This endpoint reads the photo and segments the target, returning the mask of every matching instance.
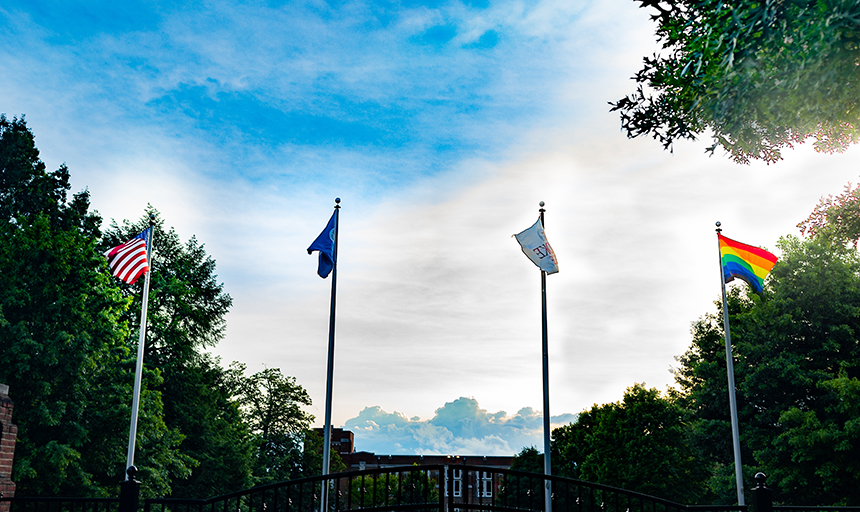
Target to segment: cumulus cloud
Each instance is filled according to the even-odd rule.
[[[480,407],[477,399],[461,397],[437,409],[430,420],[422,420],[418,417],[407,418],[404,414],[398,412],[388,413],[379,406],[366,407],[354,418],[348,420],[343,427],[355,433],[357,451],[394,454],[513,455],[528,446],[543,446],[543,417],[541,412],[526,406],[510,417],[504,410],[492,413]],[[551,417],[553,427],[575,421],[576,414],[563,414]]]

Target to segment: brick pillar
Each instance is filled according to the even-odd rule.
[[[14,456],[14,450],[17,437],[17,426],[12,423],[13,401],[8,397],[9,386],[5,384],[0,384],[0,494],[4,497],[14,497],[16,484],[11,479],[12,468]],[[0,512],[8,512],[10,507],[9,501],[0,501]]]

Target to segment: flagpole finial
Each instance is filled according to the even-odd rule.
[[[336,202],[335,208],[338,208],[339,210],[340,206],[341,198],[337,197],[335,199],[335,204]]]
[[[545,207],[545,203],[544,201],[540,201],[539,204],[540,207],[539,212],[543,213],[544,211],[545,213],[544,205]]]
[[[151,213],[149,217],[150,221],[150,226],[152,226],[156,223],[155,222],[156,217],[154,213]]]
[[[721,227],[721,223],[722,222],[718,221],[716,223],[716,232],[720,233],[722,231],[720,225]]]

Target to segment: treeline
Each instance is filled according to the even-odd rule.
[[[860,257],[856,248],[860,233],[860,188],[847,187],[844,194],[824,199],[800,226],[805,238],[786,236],[777,243],[781,254],[760,297],[744,286],[733,286],[728,297],[745,487],[748,503],[756,472],[763,471],[778,503],[796,505],[860,505],[860,309]],[[554,473],[646,493],[689,504],[732,504],[737,502],[721,301],[692,326],[692,344],[674,370],[676,386],[665,393],[637,384],[628,389],[620,402],[594,406],[580,414],[576,422],[553,430],[551,444]],[[529,447],[517,456],[514,468],[542,472],[542,454]]]
[[[104,252],[141,232],[148,225],[151,206],[138,222],[113,223],[102,233],[102,219],[91,210],[88,190],[70,195],[70,173],[66,165],[48,173],[23,117],[10,120],[0,114],[0,382],[10,385],[18,434],[13,474],[18,496],[115,496],[124,477],[143,279],[130,286],[109,275]],[[139,466],[143,497],[204,498],[260,484],[321,473],[321,441],[308,429],[313,418],[301,409],[312,401],[295,379],[272,367],[246,378],[243,364],[224,365],[207,351],[223,338],[226,315],[233,301],[217,280],[215,262],[194,237],[185,242],[156,215],[153,259],[135,465]]]

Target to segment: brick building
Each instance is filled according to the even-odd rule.
[[[425,465],[465,465],[482,466],[494,469],[509,469],[513,462],[513,456],[451,455],[378,455],[373,452],[361,451],[355,452],[355,438],[353,432],[339,428],[332,428],[331,441],[331,452],[339,454],[349,470],[359,470],[400,466]],[[324,428],[317,428],[313,430],[324,439]]]
[[[355,471],[371,469],[380,469],[404,466],[438,465],[451,466],[465,465],[482,467],[488,470],[468,472],[452,468],[452,482],[446,482],[446,489],[450,489],[452,498],[456,499],[468,496],[470,501],[478,498],[489,499],[498,493],[500,481],[492,472],[497,469],[510,469],[514,456],[454,455],[401,455],[391,454],[385,455],[364,451],[354,451],[354,434],[348,430],[332,428],[331,451],[339,454],[347,467],[347,471]],[[316,432],[323,438],[324,429],[318,428]]]
[[[5,497],[14,497],[15,489],[15,484],[11,478],[12,469],[15,445],[17,437],[17,426],[12,423],[13,402],[9,397],[9,386],[5,384],[0,384],[0,496]],[[0,512],[7,512],[9,508],[9,502],[0,502]]]
[[[353,432],[339,428],[331,428],[331,449],[332,453],[337,453],[342,455],[352,453],[354,450],[354,436]],[[314,431],[324,440],[324,428],[315,428]]]

